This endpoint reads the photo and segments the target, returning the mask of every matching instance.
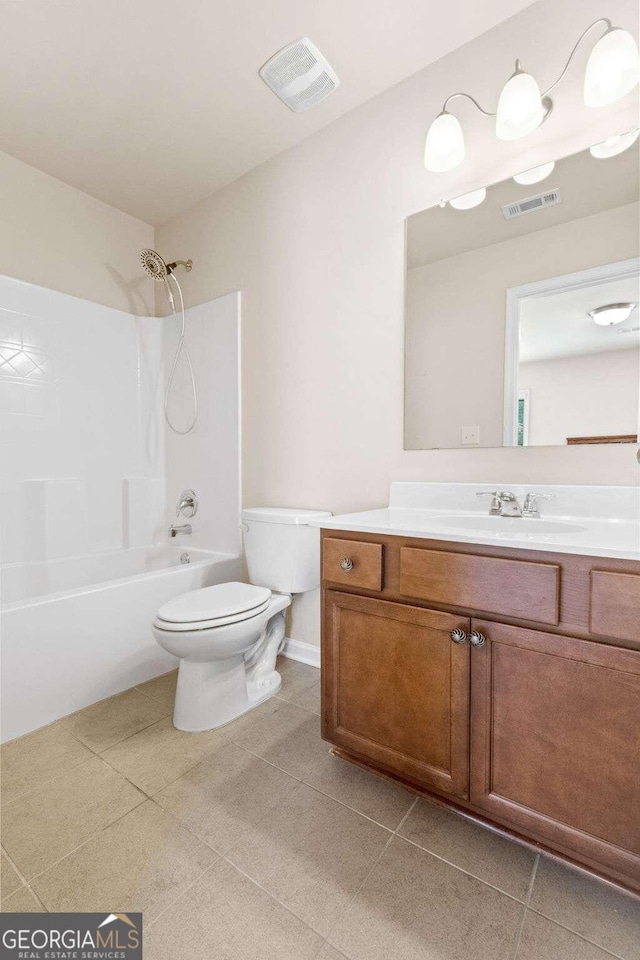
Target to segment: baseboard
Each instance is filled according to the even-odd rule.
[[[305,642],[292,639],[286,639],[282,654],[289,658],[315,667],[320,669],[320,647]]]

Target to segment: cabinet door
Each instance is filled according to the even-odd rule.
[[[638,813],[638,786],[640,782],[640,653],[603,644],[474,620],[471,627],[486,636],[486,643],[472,651],[471,763],[471,800],[493,816],[511,823],[516,829],[636,886],[640,885],[640,817]]]
[[[335,591],[325,591],[323,661],[323,736],[332,743],[405,778],[447,794],[464,798],[468,797],[469,640],[456,644],[450,635],[457,627],[468,633],[469,621],[458,616]]]

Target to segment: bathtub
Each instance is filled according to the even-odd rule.
[[[0,640],[1,665],[0,738],[3,742],[31,731],[75,711],[172,669],[177,662],[155,643],[149,626],[159,606],[178,594],[204,586],[242,578],[241,560],[236,556],[170,544],[40,563],[8,564],[0,567],[0,594],[3,604]]]

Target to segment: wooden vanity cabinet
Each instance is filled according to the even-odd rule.
[[[453,544],[449,557],[443,541],[428,547],[402,537],[379,538],[379,589],[348,588],[349,579],[332,580],[336,559],[351,544],[344,534],[323,531],[323,541],[329,541],[323,581],[323,735],[342,756],[373,768],[589,868],[640,893],[640,629],[633,626],[634,599],[640,580],[637,562],[568,557],[517,551],[499,551]],[[609,618],[602,584],[626,592]],[[524,622],[515,622],[529,592],[534,613]],[[601,632],[612,630],[613,638],[589,637],[590,622]],[[374,535],[349,534],[353,541],[374,544]],[[369,574],[374,555],[359,548]],[[510,589],[500,592],[500,581]]]
[[[470,619],[446,613],[329,590],[325,592],[323,668],[323,736],[329,741],[399,775],[455,797],[468,798],[469,702],[470,644],[452,642],[452,631],[470,632]]]
[[[484,646],[473,651],[471,659],[471,802],[486,813],[547,844],[623,880],[640,879],[640,652],[501,624],[472,620],[472,627],[486,638]]]

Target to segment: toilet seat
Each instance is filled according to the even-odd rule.
[[[177,632],[209,629],[248,620],[262,613],[267,609],[271,596],[271,591],[267,588],[236,582],[229,582],[199,589],[177,597],[162,606],[158,611],[154,624],[158,629],[170,632]]]

